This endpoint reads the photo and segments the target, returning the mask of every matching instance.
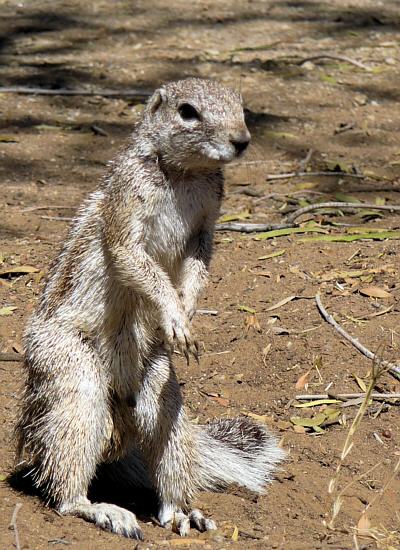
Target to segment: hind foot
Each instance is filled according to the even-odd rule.
[[[216,523],[212,520],[204,517],[201,511],[197,509],[192,510],[186,514],[181,509],[177,509],[171,506],[163,506],[160,511],[159,516],[159,520],[162,526],[166,528],[171,529],[183,537],[188,535],[192,526],[201,532],[217,529]]]
[[[95,524],[97,526],[105,530],[134,539],[143,540],[143,534],[136,519],[136,516],[131,512],[125,509],[109,503],[92,503],[87,499],[83,499],[73,503],[63,503],[59,508],[60,514],[68,514],[80,517]]]

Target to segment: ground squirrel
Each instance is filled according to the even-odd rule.
[[[213,81],[191,78],[163,85],[152,95],[125,149],[113,160],[100,186],[83,204],[62,250],[49,271],[48,281],[25,335],[25,367],[27,376],[17,428],[20,455],[25,451],[35,483],[60,513],[79,516],[105,529],[134,538],[143,538],[134,513],[110,503],[91,503],[86,494],[99,466],[109,464],[110,472],[127,486],[153,488],[159,501],[158,519],[162,526],[173,526],[182,535],[187,534],[191,525],[200,530],[216,529],[215,523],[189,507],[198,490],[222,488],[233,481],[260,493],[275,467],[285,456],[272,435],[263,427],[245,418],[226,419],[199,426],[189,422],[171,359],[171,348],[176,345],[186,356],[197,355],[197,346],[190,333],[190,320],[195,312],[197,297],[206,280],[212,250],[213,232],[223,193],[222,165],[241,155],[251,139],[245,123],[241,95]]]

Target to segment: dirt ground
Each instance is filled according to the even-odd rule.
[[[345,199],[399,205],[400,175],[399,114],[400,87],[399,2],[394,0],[270,1],[121,1],[0,1],[0,85],[93,90],[152,90],[163,81],[191,75],[216,78],[243,91],[253,143],[245,160],[227,168],[224,214],[250,222],[281,223],[286,212],[313,201]],[[334,494],[328,494],[328,482],[334,477],[349,427],[360,406],[359,402],[336,412],[321,429],[295,427],[290,418],[320,415],[327,405],[309,409],[296,408],[296,394],[350,393],[361,392],[373,365],[321,318],[313,298],[319,290],[324,305],[342,326],[371,350],[393,361],[400,358],[400,326],[399,233],[388,233],[380,240],[360,238],[350,242],[310,240],[325,233],[310,232],[257,240],[257,234],[217,232],[210,281],[198,307],[218,313],[197,315],[193,327],[202,347],[201,365],[176,363],[190,415],[196,421],[251,413],[273,428],[290,457],[264,497],[234,487],[221,494],[201,494],[197,505],[218,522],[218,532],[204,535],[192,532],[186,546],[205,549],[244,548],[314,549],[319,548],[400,548],[400,484],[395,468],[400,456],[399,407],[374,400],[355,433],[352,449],[342,464]],[[0,195],[2,210],[0,225],[0,352],[20,352],[23,327],[36,302],[48,266],[66,235],[70,218],[85,195],[96,186],[106,164],[130,132],[143,106],[129,97],[0,94]],[[136,511],[144,521],[145,543],[132,541],[101,531],[77,518],[61,518],[38,499],[11,488],[6,478],[13,470],[12,430],[22,378],[20,362],[0,362],[0,458],[0,548],[17,548],[16,533],[8,528],[17,503],[23,504],[16,518],[21,549],[138,549],[180,546],[182,540],[151,522],[151,516],[141,513],[139,494]],[[371,231],[400,229],[400,213],[343,212],[317,211],[301,218],[331,236],[358,235]],[[335,169],[347,172],[346,176],[310,176],[267,181],[267,175],[303,170],[322,171]],[[379,378],[375,392],[400,392],[400,383],[386,373]],[[342,490],[342,505],[332,528],[328,528],[333,504]],[[38,272],[4,273],[19,266],[33,266]],[[307,59],[328,54],[351,60],[322,58]],[[370,504],[366,520],[360,520],[363,509]]]

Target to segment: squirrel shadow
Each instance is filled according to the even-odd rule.
[[[105,502],[117,505],[132,512],[142,521],[154,520],[157,514],[158,503],[158,499],[155,491],[141,487],[135,488],[127,487],[117,483],[108,476],[106,465],[100,465],[96,471],[96,475],[89,488],[88,497],[92,502]],[[49,506],[53,507],[55,503],[48,500],[43,490],[35,486],[32,474],[32,470],[31,466],[24,466],[8,476],[7,481],[13,489],[28,496],[38,497]]]

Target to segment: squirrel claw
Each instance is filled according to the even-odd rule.
[[[217,528],[216,523],[212,520],[204,517],[201,511],[197,509],[193,509],[189,514],[190,524],[195,527],[198,531],[202,532],[212,530],[216,530]]]
[[[191,352],[196,361],[198,365],[200,364],[199,349],[198,341],[194,340],[191,348]]]
[[[184,348],[183,353],[186,359],[187,366],[189,366],[189,353],[187,349],[185,349]]]
[[[216,523],[212,520],[204,517],[201,511],[197,509],[192,510],[186,514],[180,509],[173,511],[168,507],[161,514],[160,523],[164,528],[171,529],[182,537],[188,536],[191,526],[201,532],[217,529]]]

